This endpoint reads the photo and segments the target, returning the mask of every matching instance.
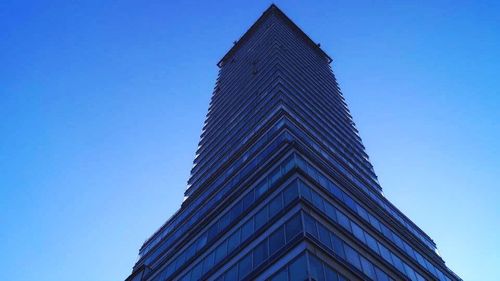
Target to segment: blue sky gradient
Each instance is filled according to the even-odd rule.
[[[229,2],[143,1],[6,1],[0,3],[0,262],[0,280],[79,281],[124,281],[136,259],[139,247],[180,205],[217,73],[216,62],[271,3],[266,1]],[[500,3],[495,1],[315,1],[276,1],[281,8],[334,59],[333,68],[356,122],[387,197],[434,239],[446,263],[465,280],[497,280],[500,257],[500,188],[496,175],[500,175],[499,145],[500,131]]]

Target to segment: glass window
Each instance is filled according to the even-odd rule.
[[[379,281],[390,281],[390,280],[387,274],[381,270],[377,267],[374,267],[377,279],[376,277],[376,280]]]
[[[337,210],[336,214],[338,219],[339,224],[343,226],[343,227],[349,231],[351,231],[350,222],[348,218],[341,212]]]
[[[300,257],[295,260],[289,265],[290,281],[303,281],[307,279],[308,278],[307,269],[307,264],[306,257],[303,253]]]
[[[335,207],[329,203],[325,202],[325,212],[330,219],[337,222],[336,211]]]
[[[187,247],[186,253],[186,257],[190,257],[189,258],[193,256],[195,252],[196,245],[195,244],[191,244],[191,245],[188,249]]]
[[[325,274],[326,280],[331,281],[338,281],[338,276],[336,272],[332,270],[329,266],[325,266],[324,268],[325,270]]]
[[[239,280],[241,280],[247,275],[251,272],[252,268],[252,256],[250,252],[249,254],[248,254],[240,260],[239,265]]]
[[[366,259],[364,257],[360,256],[360,259],[362,267],[362,271],[373,280],[377,280],[375,278],[375,274],[374,267],[372,263]]]
[[[254,230],[253,226],[254,222],[252,218],[251,217],[241,228],[241,241],[244,241],[253,234]]]
[[[281,176],[280,167],[278,167],[274,169],[269,176],[269,186],[273,186]]]
[[[403,241],[404,248],[405,252],[413,258],[416,259],[413,248],[407,243]]]
[[[315,256],[311,255],[309,255],[310,272],[310,276],[314,279],[312,280],[320,281],[324,281],[325,279],[323,269],[323,265]]]
[[[312,202],[312,199],[311,190],[305,183],[301,182],[300,189],[301,194],[307,201]]]
[[[201,262],[191,270],[191,276],[190,280],[195,281],[199,280],[201,278],[202,272],[202,264]]]
[[[207,241],[207,233],[204,233],[199,239],[198,237],[197,245],[196,249],[199,250],[206,245]]]
[[[426,281],[425,278],[424,278],[419,274],[416,272],[415,273],[416,277],[418,281]],[[447,280],[449,280],[448,278]]]
[[[242,212],[242,201],[240,200],[231,208],[230,213],[230,221],[234,221]]]
[[[391,257],[389,250],[386,247],[379,243],[378,244],[381,256],[388,262],[393,265]]]
[[[214,280],[215,281],[224,281],[224,275],[221,275]]]
[[[405,263],[403,261],[403,265],[407,276],[413,281],[417,281],[417,278],[416,278],[414,270]]]
[[[396,268],[403,273],[405,273],[404,267],[402,262],[401,259],[392,253],[391,252],[392,261],[393,259],[393,264]]]
[[[370,234],[366,233],[365,234],[365,238],[368,246],[374,251],[378,254],[379,252],[378,245],[376,241]]]
[[[243,210],[246,210],[254,201],[254,191],[253,189],[242,198]]]
[[[330,233],[330,235],[334,250],[335,254],[336,254],[344,259],[345,259],[345,255],[343,247],[343,243],[340,239],[339,237],[332,233]]]
[[[278,229],[270,235],[269,240],[269,247],[270,255],[274,254],[277,251],[282,247],[284,246],[285,242],[284,227],[281,227]]]
[[[257,186],[255,189],[255,197],[258,198],[267,191],[268,187],[267,182],[267,178],[264,178]]]
[[[314,206],[323,211],[325,210],[323,201],[321,197],[317,192],[313,191],[312,192],[312,202]]]
[[[191,272],[189,272],[185,274],[180,280],[181,281],[190,281],[191,276]]]
[[[344,248],[346,256],[347,261],[353,265],[357,268],[361,270],[361,266],[359,258],[359,254],[353,249],[351,247],[344,243]]]
[[[318,232],[316,224],[316,221],[310,215],[306,214],[304,216],[305,227],[306,233],[308,233],[310,234],[317,239],[319,239]]]
[[[224,276],[224,280],[238,280],[238,264],[235,264],[226,272]]]
[[[357,213],[364,219],[367,221],[369,221],[368,213],[367,212],[364,208],[357,204],[356,205],[357,209]]]
[[[319,239],[321,242],[323,244],[328,247],[328,248],[333,249],[332,246],[330,239],[330,234],[328,230],[320,223],[318,223]]]
[[[380,224],[381,229],[383,234],[392,241],[393,241],[392,233],[391,232],[384,224]]]
[[[296,214],[293,218],[288,221],[287,222],[285,226],[286,240],[287,241],[289,241],[299,233],[300,233],[302,229],[301,225],[300,214]]]
[[[220,231],[224,229],[228,226],[230,222],[229,218],[230,212],[227,213],[220,218],[219,223],[219,231]]]
[[[284,199],[284,204],[286,205],[298,197],[298,184],[297,180],[295,180],[290,184],[289,184],[287,188],[283,191]]]
[[[329,188],[331,193],[340,200],[342,201],[342,192],[338,186],[337,186],[332,182],[330,182]]]
[[[400,249],[404,249],[403,240],[402,242],[401,238],[392,231],[391,230],[391,235],[392,233],[393,240]]]
[[[203,261],[203,271],[201,272],[205,273],[209,271],[213,266],[215,261],[215,251],[212,251]]]
[[[379,231],[381,232],[380,223],[378,219],[369,214],[370,223]]]
[[[219,262],[220,261],[224,258],[226,257],[227,251],[227,240],[226,240],[216,248],[215,253],[215,263]]]
[[[272,277],[271,277],[270,281],[288,281],[288,272],[286,267],[284,268]]]
[[[294,155],[293,154],[289,156],[288,156],[281,165],[282,166],[282,170],[283,174],[287,173],[289,171],[294,167],[295,163],[294,159]]]
[[[268,241],[267,239],[263,241],[253,250],[253,257],[254,267],[258,266],[268,258]]]
[[[228,239],[228,241],[227,252],[229,253],[238,247],[240,243],[240,232],[238,229],[236,232],[231,235]]]
[[[273,199],[269,204],[269,217],[271,218],[275,216],[282,208],[283,207],[282,202],[282,195],[281,193]]]
[[[268,214],[268,207],[266,204],[255,216],[255,228],[256,230],[263,226],[266,222],[267,224]]]
[[[351,223],[351,228],[352,226],[353,234],[360,240],[364,242],[362,243],[366,243],[365,240],[364,235],[364,231],[355,223]]]
[[[345,193],[343,193],[343,197],[344,201],[348,207],[355,211],[356,211],[356,204],[350,196],[349,196]]]
[[[207,233],[208,233],[207,236],[207,240],[210,241],[217,235],[218,231],[218,224],[217,222],[211,226],[208,230]]]

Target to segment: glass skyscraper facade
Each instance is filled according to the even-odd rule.
[[[275,5],[271,5],[219,62],[220,71],[212,97],[182,206],[163,226],[146,241],[140,250],[140,257],[126,281],[205,280],[231,281],[236,280],[440,280],[462,280],[447,268],[432,239],[385,198],[330,66],[332,59],[285,15]]]

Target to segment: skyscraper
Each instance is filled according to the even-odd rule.
[[[271,5],[219,62],[220,69],[182,206],[163,226],[146,241],[140,250],[140,257],[127,281],[200,280],[431,280],[462,280],[447,268],[436,250],[436,245],[426,234],[385,198],[330,66],[332,59],[285,15],[275,5]]]

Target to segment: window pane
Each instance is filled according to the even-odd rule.
[[[202,265],[201,261],[198,265],[191,270],[191,276],[190,280],[195,281],[199,280],[201,278],[202,272]]]
[[[329,184],[330,190],[334,196],[338,198],[340,200],[342,200],[342,192],[339,187],[334,184],[331,182],[330,186]]]
[[[342,212],[338,211],[336,212],[338,220],[338,221],[343,227],[349,231],[351,231],[350,222],[349,220]]]
[[[288,281],[288,273],[287,268],[284,268],[270,279],[270,281]]]
[[[313,191],[312,192],[312,201],[313,205],[317,207],[319,209],[323,211],[324,211],[324,205],[323,201],[321,197],[317,192]]]
[[[357,212],[361,217],[367,221],[369,221],[369,219],[368,214],[364,208],[359,205],[355,206],[357,207]]]
[[[414,270],[405,263],[403,261],[403,265],[407,276],[413,281],[417,281],[417,278],[416,278]]]
[[[307,185],[302,182],[301,183],[300,188],[300,192],[303,198],[304,197],[307,201],[312,202],[312,199],[311,190]]]
[[[271,234],[269,238],[269,242],[270,254],[271,255],[284,246],[285,242],[284,228],[282,227],[280,227],[280,228]]]
[[[238,201],[235,206],[232,207],[230,211],[230,221],[234,221],[242,212],[242,201]]]
[[[364,235],[364,231],[355,223],[351,223],[352,231],[353,229],[353,234],[360,240],[364,243],[366,243],[365,240]]]
[[[380,224],[380,223],[377,218],[376,218],[369,214],[370,223],[379,231],[381,231]]]
[[[345,193],[341,194],[343,195],[343,199],[347,206],[353,210],[356,211],[356,204],[350,196],[349,196]]]
[[[268,207],[267,205],[263,207],[263,209],[258,212],[255,216],[255,228],[256,230],[263,226],[266,222],[267,224],[268,214]]]
[[[234,264],[232,268],[228,270],[225,274],[224,280],[238,280],[238,264]]]
[[[379,243],[378,244],[381,256],[387,261],[391,264],[393,264],[389,250],[384,246]]]
[[[298,184],[297,180],[295,180],[290,184],[289,184],[287,188],[283,191],[284,197],[284,204],[286,205],[298,197]]]
[[[293,218],[288,221],[285,226],[286,240],[287,241],[289,241],[299,233],[300,233],[302,229],[301,225],[300,214],[296,214]]]
[[[318,223],[319,239],[323,245],[324,244],[327,247],[331,249],[333,249],[332,246],[330,239],[330,234],[328,230],[320,223]]]
[[[229,224],[230,223],[229,218],[230,212],[227,213],[223,216],[220,218],[219,223],[219,231],[221,231],[221,230],[226,228]]]
[[[377,267],[375,267],[375,271],[377,279],[375,280],[380,281],[388,281],[390,280],[387,274],[381,270]]]
[[[364,273],[372,279],[375,280],[375,275],[374,268],[372,263],[366,259],[364,257],[360,256],[361,263],[362,265],[362,269]]]
[[[215,252],[215,263],[216,263],[222,260],[226,256],[227,252],[227,240],[226,240],[216,248]]]
[[[267,191],[268,187],[267,182],[267,178],[264,178],[257,186],[255,189],[255,197],[258,198]]]
[[[317,281],[321,281],[325,280],[324,276],[323,267],[322,263],[316,257],[312,255],[309,255],[310,273],[312,278]]]
[[[273,186],[276,182],[281,176],[280,167],[278,167],[273,170],[269,176],[269,186]]]
[[[330,235],[334,250],[335,253],[344,259],[345,259],[345,253],[343,247],[343,243],[340,239],[340,238],[335,235],[332,232],[331,235]]]
[[[239,265],[239,280],[241,280],[247,275],[251,272],[252,268],[252,257],[251,253],[249,254],[247,254],[244,258],[240,260]]]
[[[378,245],[374,238],[369,234],[367,233],[365,233],[365,239],[366,237],[367,244],[371,249],[377,253],[379,253]]]
[[[325,270],[326,280],[331,281],[338,281],[338,276],[336,272],[332,270],[329,266],[325,266],[324,268]]]
[[[282,208],[283,207],[282,202],[282,195],[281,193],[273,199],[269,204],[269,218],[271,218],[279,212]]]
[[[246,210],[254,201],[254,191],[253,189],[242,198],[243,210]]]
[[[316,223],[314,219],[309,215],[306,214],[304,217],[305,224],[305,228],[306,232],[310,234],[314,237],[318,239],[319,239],[318,234]]]
[[[233,250],[239,246],[240,242],[240,232],[238,229],[236,232],[231,235],[228,239],[228,250],[227,248],[228,253],[229,253]]]
[[[405,273],[404,267],[402,262],[401,259],[392,253],[391,252],[391,256],[393,261],[394,267],[395,265],[397,269],[403,273]]]
[[[205,273],[213,267],[215,260],[215,251],[213,251],[206,257],[205,258],[203,262],[203,268],[202,272]]]
[[[361,270],[361,266],[358,253],[356,251],[346,244],[344,244],[344,248],[345,252],[347,261],[356,267],[357,268]]]
[[[253,225],[254,223],[253,219],[249,219],[241,228],[241,241],[245,241],[248,237],[252,235],[254,231]]]
[[[289,265],[290,279],[290,281],[303,281],[307,279],[308,278],[307,271],[307,264],[306,257],[303,253],[301,256],[294,261]]]
[[[217,235],[218,231],[218,224],[217,222],[211,226],[208,230],[207,233],[208,233],[207,236],[208,241],[210,241]]]
[[[254,267],[258,266],[259,265],[267,259],[268,255],[268,240],[266,239],[257,246],[256,247],[253,251],[253,257]]]
[[[335,208],[329,203],[325,203],[325,212],[330,219],[334,221],[337,221],[336,212]]]

